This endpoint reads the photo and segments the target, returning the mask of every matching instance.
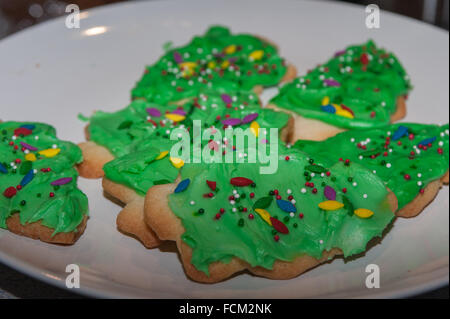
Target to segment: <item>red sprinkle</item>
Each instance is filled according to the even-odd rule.
[[[253,181],[247,178],[243,177],[234,177],[236,178],[231,178],[230,183],[235,186],[246,186],[250,185],[254,183]]]
[[[55,195],[52,191],[49,195],[52,199]]]
[[[4,192],[4,196],[8,198],[10,198],[14,197],[17,193],[17,192],[16,188],[12,187],[8,187]]]
[[[280,238],[279,235],[275,235],[274,238],[275,241],[278,242]]]
[[[344,193],[348,192],[347,191],[347,188],[343,188],[342,191]]]
[[[254,198],[255,194],[253,192],[251,193],[250,194],[250,198]]]
[[[289,232],[289,231],[285,224],[277,219],[270,217],[270,220],[274,229],[283,234],[288,234]]]
[[[248,217],[249,219],[253,220],[254,219],[254,215],[253,214],[249,214]]]
[[[30,135],[31,133],[32,135],[32,130],[25,128],[18,128],[14,130],[14,134],[17,136],[21,135],[26,136]]]

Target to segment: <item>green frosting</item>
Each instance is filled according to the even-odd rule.
[[[340,248],[346,257],[363,252],[368,242],[374,237],[379,236],[394,217],[387,200],[388,192],[382,181],[368,171],[353,163],[347,165],[339,162],[329,167],[323,165],[324,161],[318,157],[313,158],[298,150],[285,148],[279,145],[278,170],[274,175],[262,175],[259,170],[260,164],[186,164],[182,171],[182,181],[175,192],[169,196],[169,205],[176,216],[180,218],[185,229],[182,239],[193,249],[192,263],[197,269],[209,274],[209,264],[217,261],[228,263],[232,257],[238,257],[251,265],[272,269],[275,260],[291,261],[300,256],[307,255],[320,258],[325,250]],[[284,229],[272,221],[272,227],[254,209],[262,208],[284,225]],[[319,204],[332,199],[332,204],[344,204],[340,209],[328,210],[319,208]],[[231,179],[238,177],[250,179],[254,184],[243,186],[232,185]],[[370,218],[359,218],[354,211],[361,208],[368,209],[374,213]],[[217,189],[213,191],[206,181],[216,182]],[[191,184],[185,189],[180,186],[188,180]]]
[[[190,97],[196,96],[201,89],[212,89],[218,92],[228,92],[234,90],[251,90],[256,85],[269,86],[277,85],[285,74],[287,69],[282,58],[278,55],[277,50],[274,46],[259,38],[248,34],[242,34],[232,35],[227,27],[213,26],[202,36],[194,37],[190,43],[182,47],[172,49],[167,52],[154,64],[146,69],[145,73],[132,91],[132,98],[144,98],[148,101],[159,103],[165,103],[171,101],[177,101]]]
[[[302,141],[297,141],[294,147],[309,153],[317,155],[327,159],[328,165],[341,159],[356,162],[365,167],[383,180],[387,187],[393,191],[399,200],[399,210],[410,202],[430,183],[440,178],[449,170],[449,124],[443,126],[407,123],[402,123],[364,131],[350,131],[341,133],[322,142]]]
[[[279,94],[270,102],[282,108],[293,111],[304,117],[319,120],[341,128],[350,129],[364,129],[378,127],[389,124],[391,115],[397,110],[397,97],[406,96],[411,88],[409,78],[397,58],[392,54],[383,49],[377,48],[373,40],[361,45],[350,46],[344,50],[336,53],[334,57],[324,64],[317,67],[305,75],[298,78],[281,88]]]
[[[169,139],[174,128],[183,128],[189,131],[193,142],[193,120],[201,121],[202,129],[213,127],[224,135],[225,121],[232,119],[238,119],[242,121],[248,116],[257,116],[254,120],[232,126],[244,129],[248,129],[253,122],[257,122],[260,128],[278,128],[279,131],[286,126],[289,119],[288,115],[268,109],[262,109],[258,98],[254,93],[241,91],[220,94],[216,92],[206,90],[180,106],[169,104],[163,106],[141,100],[135,100],[126,108],[113,113],[97,112],[90,118],[89,131],[91,140],[109,149],[116,159],[108,163],[104,167],[105,176],[112,181],[128,186],[143,196],[152,185],[174,182],[178,174],[178,169],[173,166],[168,155],[161,159],[156,159],[161,152],[170,151],[172,146],[179,141]],[[175,114],[184,114],[184,119],[176,123],[169,117]],[[210,141],[201,141],[201,147]]]
[[[2,122],[0,126],[0,216],[0,228],[7,228],[6,220],[13,214],[19,213],[21,225],[40,221],[43,225],[55,230],[53,235],[75,231],[82,221],[84,216],[88,214],[88,199],[77,187],[76,182],[78,175],[74,165],[82,161],[82,154],[80,149],[75,145],[69,142],[59,140],[53,127],[45,124],[26,122]]]

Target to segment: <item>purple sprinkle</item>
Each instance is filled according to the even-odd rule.
[[[236,57],[232,57],[227,60],[231,63],[235,63],[237,60],[237,58]]]
[[[23,142],[20,142],[21,145],[25,148],[31,151],[36,151],[39,150],[35,147]]]
[[[324,82],[327,86],[336,87],[338,87],[342,85],[337,81],[330,79],[325,79]]]
[[[225,53],[222,52],[220,53],[213,54],[214,57],[219,58],[224,58],[225,57]]]
[[[336,192],[333,188],[329,186],[325,186],[324,191],[324,196],[329,200],[335,200],[336,198]]]
[[[233,126],[241,124],[241,120],[237,118],[229,118],[224,120],[223,119],[222,124],[227,125]]]
[[[161,116],[161,112],[158,109],[154,108],[147,108],[146,110],[147,112],[150,116],[159,117]]]
[[[65,177],[67,178],[62,178],[54,181],[52,182],[51,183],[52,186],[57,186],[64,185],[70,183],[73,179],[70,177]]]
[[[268,143],[268,140],[267,139],[263,139],[262,138],[261,143],[266,144]]]
[[[346,50],[343,50],[335,52],[334,56],[337,57],[342,55],[346,53]]]
[[[176,114],[184,116],[187,114],[183,109],[178,109],[174,110],[173,112],[170,113],[175,114]]]
[[[247,117],[246,115],[242,121],[243,124],[249,123],[253,121],[258,117],[258,113],[251,113],[253,114],[248,114]]]
[[[221,97],[224,103],[232,103],[232,99],[231,96],[230,96],[226,94],[222,94]]]
[[[176,51],[173,54],[174,59],[176,63],[182,63],[183,61],[183,59],[180,53]]]

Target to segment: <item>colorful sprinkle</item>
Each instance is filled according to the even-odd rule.
[[[21,141],[20,143],[24,148],[29,150],[31,151],[35,151],[39,150],[35,147]]]
[[[179,193],[187,189],[190,183],[190,179],[188,178],[180,182],[177,186],[174,191],[174,193]]]
[[[244,186],[248,186],[254,183],[253,181],[247,178],[243,177],[234,177],[236,178],[231,178],[230,183],[235,186],[240,186],[240,187]]]
[[[169,113],[165,115],[167,119],[168,119],[174,122],[179,122],[184,120],[186,116],[172,113]]]
[[[3,193],[5,197],[10,198],[14,197],[17,193],[17,192],[16,188],[12,187],[8,187],[4,192],[5,193]]]
[[[325,210],[329,211],[336,210],[340,209],[344,207],[344,204],[336,201],[334,200],[327,200],[329,201],[325,201],[318,204],[319,208]]]
[[[258,60],[262,59],[264,55],[264,51],[262,50],[256,50],[251,53],[250,52],[249,58],[250,58],[256,61],[257,60]]]
[[[156,160],[160,160],[166,157],[169,152],[170,151],[164,151],[160,153],[155,159]]]
[[[259,131],[260,127],[258,123],[255,121],[253,121],[250,126],[250,130],[257,138],[259,135]]]
[[[232,103],[232,99],[230,95],[226,94],[222,94],[221,97],[222,101],[227,104],[228,104]]]
[[[294,212],[294,214],[297,210],[295,206],[289,201],[278,199],[276,202],[279,208],[284,211],[290,213],[290,212]]]
[[[329,104],[327,105],[323,105],[321,106],[321,110],[325,112],[335,114],[336,112],[336,108],[333,106]]]
[[[237,118],[229,118],[224,120],[223,119],[222,124],[227,125],[233,126],[238,125],[242,124],[241,123],[241,120]]]
[[[257,208],[256,207],[255,211],[265,222],[271,226],[272,226],[271,217],[269,213],[265,209]]]
[[[51,158],[59,154],[61,150],[58,148],[53,149],[53,148],[51,149],[47,149],[39,152],[39,154],[44,156],[48,158]]]
[[[408,128],[404,126],[399,126],[392,136],[392,140],[396,141],[397,140],[403,137],[408,134]]]
[[[277,219],[270,217],[270,220],[274,229],[283,234],[288,234],[289,232],[289,231],[285,224]]]
[[[264,209],[268,207],[269,207],[272,202],[273,198],[272,196],[268,196],[260,198],[254,203],[253,207],[254,211],[256,209]]]
[[[64,177],[66,178],[61,178],[56,180],[52,182],[51,183],[52,186],[59,186],[67,184],[71,182],[72,182],[73,178],[71,177]]]
[[[37,158],[36,157],[34,153],[28,153],[30,154],[26,154],[25,157],[26,160],[32,162],[36,161]]]
[[[182,159],[178,158],[170,157],[170,161],[175,168],[180,168],[184,166],[184,161]]]
[[[146,110],[149,115],[155,117],[159,117],[161,116],[161,112],[158,109],[154,108],[147,108]]]
[[[340,87],[341,85],[338,81],[331,79],[326,79],[323,81],[327,86],[334,87]]]
[[[30,170],[22,179],[20,183],[20,184],[23,188],[25,186],[32,181],[35,175],[34,176],[34,171],[32,170]]]
[[[211,181],[207,180],[206,182],[209,188],[214,191],[216,190],[217,184],[215,181]]]
[[[361,218],[367,218],[371,217],[374,213],[374,212],[368,209],[361,208],[354,210],[354,214]]]
[[[253,121],[258,117],[258,113],[254,113],[246,115],[242,121],[243,124],[245,124],[249,123]]]
[[[333,188],[329,186],[325,186],[324,191],[324,196],[329,200],[334,201],[336,198],[336,192]]]

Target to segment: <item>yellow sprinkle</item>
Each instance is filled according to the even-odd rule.
[[[262,59],[262,58],[264,55],[264,51],[262,50],[257,50],[250,53],[249,58],[253,60],[258,60]]]
[[[53,148],[51,149],[47,149],[39,152],[39,154],[44,156],[48,158],[54,157],[55,156],[59,154],[61,150],[58,148],[53,149]]]
[[[226,69],[230,64],[231,63],[227,60],[226,60],[221,64],[221,68],[224,69]]]
[[[179,67],[185,69],[194,69],[197,65],[197,63],[193,62],[184,62],[179,64]]]
[[[355,117],[348,111],[343,109],[338,105],[334,104],[332,105],[336,108],[336,112],[335,114],[340,116],[345,117],[352,119]]]
[[[325,96],[322,100],[321,104],[323,105],[321,106],[325,106],[329,104],[330,102],[330,100],[328,96]]]
[[[228,46],[224,49],[225,54],[226,53],[227,54],[231,54],[235,53],[236,49],[236,45],[230,45]]]
[[[367,218],[371,217],[374,213],[374,212],[368,209],[361,208],[354,210],[354,214],[361,218]]]
[[[214,61],[210,61],[211,62],[208,62],[207,66],[209,67],[207,68],[214,69],[216,67],[216,63]]]
[[[259,214],[262,219],[271,226],[272,226],[272,224],[270,220],[270,214],[266,210],[257,208],[256,210],[255,208],[255,212]]]
[[[166,117],[167,118],[175,122],[179,122],[184,120],[185,118],[185,116],[178,114],[169,113],[165,115]]]
[[[172,164],[175,168],[182,168],[180,167],[184,166],[184,161],[182,159],[178,158],[170,157],[170,160]]]
[[[33,162],[36,161],[36,157],[34,153],[28,153],[30,154],[26,154],[25,157],[26,160],[29,161]]]
[[[156,158],[156,160],[159,160],[164,158],[169,153],[168,151],[164,151],[160,153]]]
[[[259,124],[255,121],[253,121],[250,125],[250,130],[257,138],[259,134],[259,128],[260,128]]]
[[[319,203],[318,207],[324,210],[337,210],[345,206],[341,203],[336,201],[328,200],[330,201],[326,201]]]

